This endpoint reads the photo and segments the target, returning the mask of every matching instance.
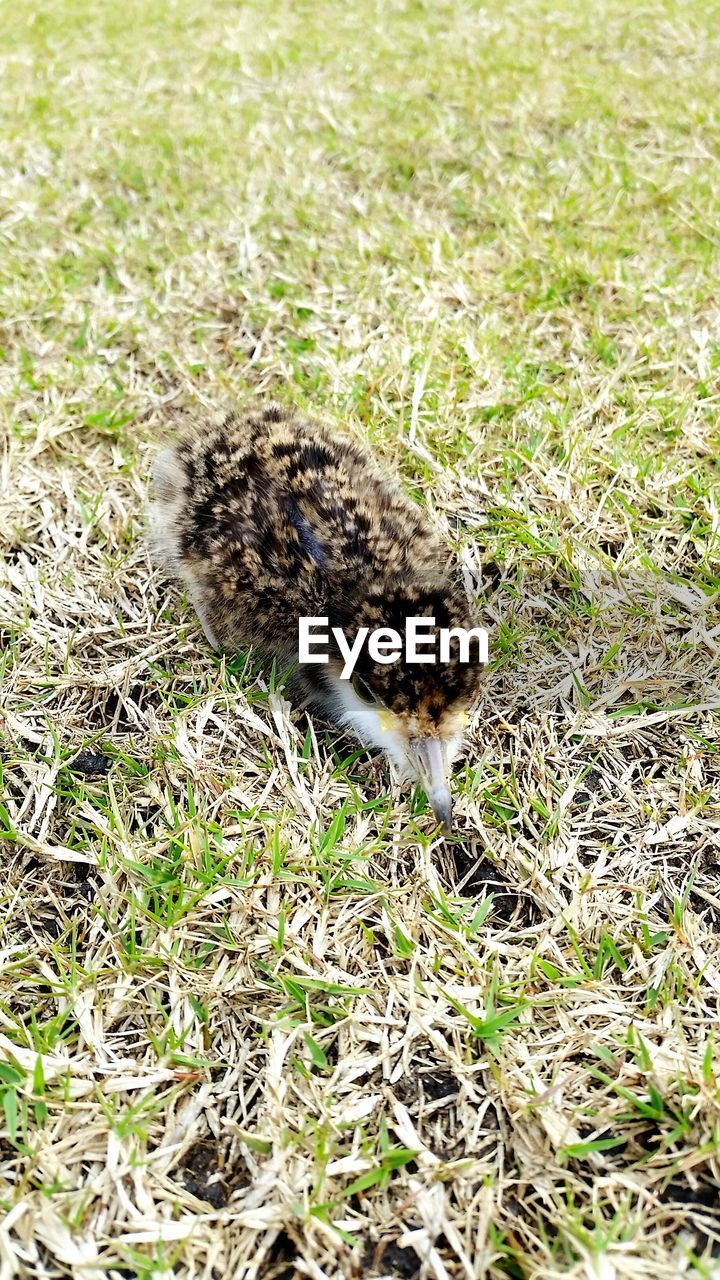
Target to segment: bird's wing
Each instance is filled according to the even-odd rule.
[[[291,499],[288,503],[287,512],[290,523],[295,530],[301,547],[309,558],[316,564],[318,568],[322,568],[327,562],[327,553],[321,537],[308,519],[299,508],[297,504]]]

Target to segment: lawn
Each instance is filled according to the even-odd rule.
[[[672,1280],[720,1275],[720,732],[720,10],[715,2],[534,0],[215,1],[57,0],[48,6],[4,6],[0,58],[0,406],[0,833],[2,837],[0,975],[0,1275],[23,1278],[265,1280],[420,1276],[438,1280]],[[439,840],[424,798],[395,784],[383,762],[294,708],[257,654],[212,654],[187,601],[149,565],[144,532],[148,478],[156,448],[189,420],[206,421],[256,396],[272,397],[362,434],[457,549],[480,596],[492,657],[455,780],[456,835]]]

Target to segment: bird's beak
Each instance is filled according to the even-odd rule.
[[[433,812],[445,835],[451,835],[451,798],[449,786],[449,773],[446,745],[440,739],[422,739],[413,744],[413,752],[420,780],[427,793]]]

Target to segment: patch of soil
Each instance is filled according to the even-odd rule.
[[[163,704],[159,689],[150,683],[136,683],[129,688],[126,700],[117,689],[110,689],[86,710],[85,719],[87,726],[92,730],[96,729],[106,732],[112,730],[116,734],[137,734],[141,727],[132,711],[127,706],[128,702],[144,710],[149,707],[155,710],[162,710]]]
[[[474,860],[460,847],[454,851],[456,877],[462,882],[462,894],[467,897],[481,897],[490,892],[493,898],[489,919],[496,917],[506,922],[514,921],[523,928],[539,923],[542,918],[542,911],[535,899],[525,892],[518,892],[501,870],[488,858],[483,856]]]
[[[720,1257],[720,1208],[718,1204],[718,1190],[716,1185],[702,1183],[692,1186],[688,1179],[674,1178],[659,1193],[658,1198],[668,1211],[676,1213],[678,1220],[677,1229],[694,1230],[697,1234],[699,1251],[703,1252],[709,1247],[710,1256],[714,1258]]]
[[[262,1267],[262,1273],[264,1280],[297,1280],[299,1273],[295,1264],[297,1257],[297,1249],[290,1235],[285,1231],[280,1231],[277,1236]]]
[[[220,1155],[217,1142],[211,1138],[203,1138],[194,1144],[186,1153],[178,1169],[186,1190],[198,1199],[205,1201],[215,1208],[221,1208],[228,1202],[229,1190],[221,1166]]]
[[[460,1088],[460,1084],[452,1072],[448,1070],[437,1068],[419,1077],[419,1082],[425,1099],[429,1101],[437,1101],[443,1098],[448,1098],[456,1096]]]
[[[583,784],[579,787],[575,793],[574,800],[575,805],[581,809],[587,808],[590,804],[593,796],[606,793],[606,781],[601,773],[596,768],[591,768],[588,772],[583,780]]]
[[[424,1105],[444,1099],[450,1100],[456,1097],[460,1088],[460,1083],[451,1071],[438,1065],[433,1065],[428,1068],[399,1078],[392,1087],[397,1099],[404,1104],[415,1118]]]
[[[101,777],[107,775],[113,763],[111,758],[102,753],[87,749],[82,749],[68,767],[70,771],[86,777]]]
[[[420,1265],[417,1253],[410,1247],[400,1247],[394,1240],[381,1240],[377,1245],[367,1244],[363,1259],[366,1276],[384,1277],[388,1276],[402,1280],[413,1280],[420,1276]]]
[[[700,894],[691,889],[688,896],[688,900],[692,909],[698,916],[702,918],[705,924],[711,932],[716,933],[720,932],[720,912],[716,907]]]

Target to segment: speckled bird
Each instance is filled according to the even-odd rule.
[[[426,516],[378,466],[369,452],[355,440],[275,405],[231,415],[222,424],[194,429],[156,457],[150,527],[155,560],[184,584],[211,646],[233,651],[254,645],[286,669],[298,660],[298,618],[325,618],[352,643],[360,628],[394,628],[404,639],[408,617],[435,618],[435,628],[471,628],[474,624],[457,564],[429,526]],[[364,644],[350,680],[341,678],[343,658],[330,633],[328,664],[296,666],[295,689],[366,745],[384,749],[403,778],[418,781],[426,791],[438,822],[448,834],[451,822],[449,768],[460,747],[481,671],[477,653],[464,663],[453,639],[448,663],[407,663],[404,652],[394,663],[375,662]]]

